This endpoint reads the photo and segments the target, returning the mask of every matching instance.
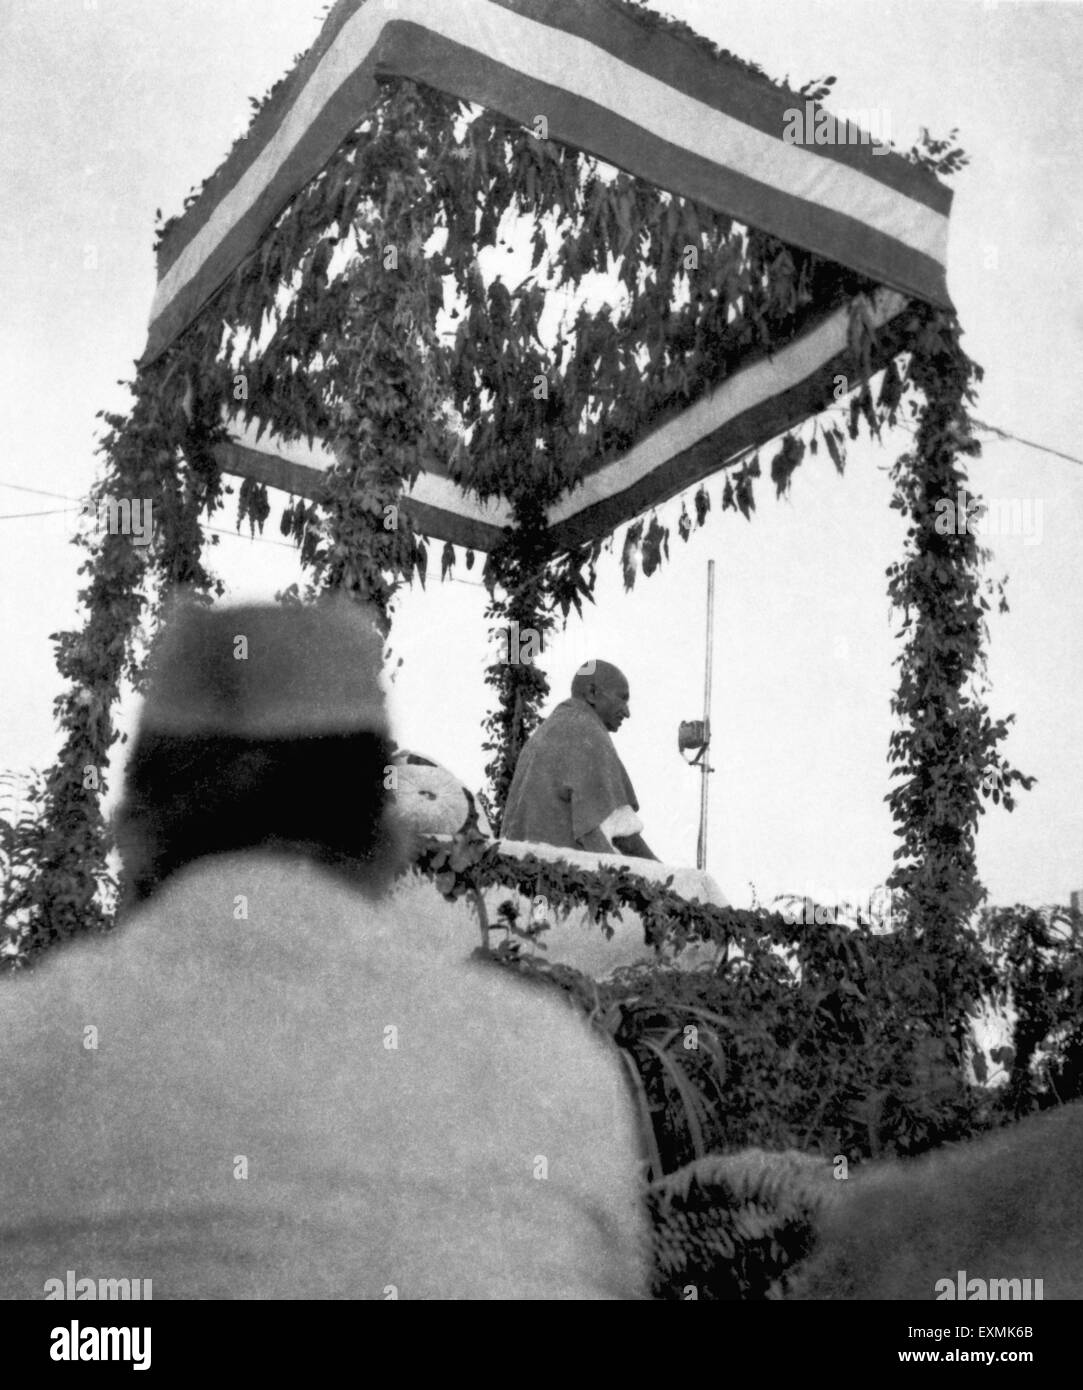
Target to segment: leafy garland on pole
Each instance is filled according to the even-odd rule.
[[[551,611],[550,565],[553,548],[547,543],[542,510],[525,499],[516,510],[517,525],[489,558],[485,573],[490,595],[487,616],[491,624],[490,633],[499,647],[484,679],[496,695],[496,708],[485,720],[486,739],[482,748],[492,755],[485,769],[492,792],[481,797],[495,835],[499,835],[502,812],[521,749],[541,721],[540,711],[548,697],[550,686],[543,668],[535,658],[556,624]]]
[[[112,720],[122,680],[139,684],[139,624],[145,605],[143,585],[156,580],[163,594],[179,583],[206,595],[216,585],[201,561],[203,514],[212,512],[217,500],[217,472],[208,448],[212,433],[194,410],[191,390],[180,381],[183,358],[176,359],[170,372],[158,369],[140,376],[133,385],[134,405],[129,416],[104,415],[108,431],[100,447],[107,466],[83,508],[94,524],[73,541],[89,553],[79,572],[90,577],[79,596],[88,616],[82,632],[54,633],[57,669],[69,687],[55,702],[55,715],[67,738],[57,763],[31,790],[37,814],[22,821],[14,836],[4,891],[5,926],[19,961],[83,932],[104,930],[110,925],[117,887],[107,859],[110,842],[99,804],[107,786],[108,754],[119,737]],[[111,525],[118,507],[135,502],[149,510],[156,540],[152,548],[136,545],[130,528]]]
[[[961,348],[959,326],[952,316],[932,313],[910,359],[909,375],[923,396],[914,451],[901,455],[893,470],[893,505],[910,522],[904,559],[889,567],[889,597],[903,620],[904,649],[897,659],[901,677],[891,708],[901,723],[891,735],[889,759],[900,782],[888,796],[900,843],[890,884],[904,890],[928,966],[926,1011],[939,1011],[944,1039],[960,1057],[967,1026],[966,1013],[975,1007],[981,988],[981,958],[971,920],[986,895],[977,876],[974,836],[984,797],[1013,809],[1012,784],[1018,782],[1028,790],[1035,780],[1007,764],[999,750],[1013,716],[993,724],[984,703],[984,641],[989,598],[998,595],[1002,612],[1007,607],[1001,586],[982,579],[982,567],[990,555],[977,544],[971,526],[980,507],[975,499],[957,506],[970,485],[963,459],[980,451],[971,436],[966,408],[980,373]]]

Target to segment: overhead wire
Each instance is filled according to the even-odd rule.
[[[19,519],[66,514],[70,514],[78,509],[73,507],[54,509],[32,512],[5,514],[0,514],[0,520]]]
[[[974,418],[972,422],[975,429],[985,432],[1004,442],[1013,442],[1071,463],[1083,466],[1083,459],[1052,447],[1022,437],[1004,429]],[[85,500],[71,495],[15,483],[0,479],[0,488],[77,503],[80,508],[85,506]],[[296,550],[295,546],[289,542],[251,534],[247,538],[238,530],[234,531],[209,525],[208,530],[218,535]],[[31,512],[0,514],[0,520],[28,519],[71,513],[79,508],[71,507]],[[830,414],[846,413],[850,407],[838,405],[821,413]],[[908,422],[900,419],[895,423],[912,434],[916,432]],[[456,578],[456,582],[471,584],[472,582]]]

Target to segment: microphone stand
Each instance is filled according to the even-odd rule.
[[[704,745],[701,766],[701,791],[699,831],[697,845],[697,870],[706,869],[706,859],[709,787],[708,778],[711,769],[709,764],[710,723],[713,665],[714,595],[714,559],[708,560],[707,594],[706,651],[705,686],[703,726],[704,730]]]

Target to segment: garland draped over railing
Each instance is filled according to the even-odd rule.
[[[968,962],[976,992],[1001,1014],[1010,1042],[981,1042],[969,1031],[964,1056],[946,1057],[936,1009],[920,1010],[928,962],[916,945],[905,911],[884,934],[868,920],[840,921],[836,910],[807,904],[797,913],[696,904],[623,866],[589,870],[560,861],[507,854],[469,828],[453,838],[422,837],[413,864],[449,902],[464,899],[476,906],[489,943],[475,953],[567,992],[634,1063],[628,1074],[651,1123],[654,1176],[708,1153],[758,1146],[861,1158],[920,1151],[1083,1093],[1083,917],[1067,910],[999,909],[981,914],[981,942]],[[663,951],[653,967],[625,967],[601,982],[545,957],[545,929],[556,916],[582,911],[607,935],[624,910],[639,915],[645,943]],[[691,971],[672,968],[675,953],[701,940],[721,947],[716,967]],[[491,910],[501,888],[527,899],[531,920],[525,923],[513,897]]]

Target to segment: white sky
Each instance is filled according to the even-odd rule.
[[[595,608],[571,626],[549,667],[556,702],[579,661],[594,654],[619,663],[631,678],[633,718],[617,739],[641,800],[648,842],[668,861],[694,863],[699,785],[676,753],[677,722],[701,716],[706,559],[717,560],[714,755],[708,866],[736,904],[786,891],[852,898],[885,878],[895,845],[885,795],[896,643],[886,597],[886,567],[901,554],[904,526],[889,507],[888,465],[909,438],[900,431],[881,449],[861,439],[841,480],[822,453],[797,470],[789,499],[776,504],[768,478],[752,523],[719,509],[720,479],[711,482],[712,517],[686,546],[674,537],[671,563],[624,595],[616,553],[602,561]],[[261,95],[317,33],[320,4],[284,0],[5,0],[0,9],[0,380],[0,482],[81,496],[95,473],[96,410],[125,408],[124,380],[143,348],[155,274],[152,247],[155,208],[174,214],[191,186],[210,174],[249,119],[248,97]],[[972,164],[956,177],[948,276],[971,354],[987,369],[977,417],[1070,454],[1083,455],[1078,398],[1083,344],[1083,293],[1078,241],[1083,205],[1077,78],[1083,56],[1083,9],[1074,4],[990,4],[961,0],[894,3],[668,0],[667,9],[719,43],[795,84],[835,73],[834,108],[884,109],[893,141],[908,148],[923,124],[940,136],[957,126]],[[990,442],[971,474],[984,495],[1041,504],[1041,535],[990,538],[996,573],[1008,573],[1011,613],[991,618],[992,715],[1018,714],[1007,757],[1040,781],[1010,815],[990,806],[978,836],[979,868],[994,903],[1062,901],[1083,884],[1082,593],[1076,580],[1083,521],[1083,467],[1006,442]],[[75,504],[0,487],[0,606],[5,656],[0,684],[0,772],[47,767],[59,745],[51,704],[60,691],[48,635],[76,623],[81,553],[69,544],[76,515],[11,517]],[[403,660],[392,704],[399,741],[442,760],[474,787],[483,784],[484,592],[459,564],[458,580],[403,596],[392,641]],[[268,597],[300,575],[292,548],[276,543],[277,498],[264,543],[223,535],[213,559],[233,598]]]

